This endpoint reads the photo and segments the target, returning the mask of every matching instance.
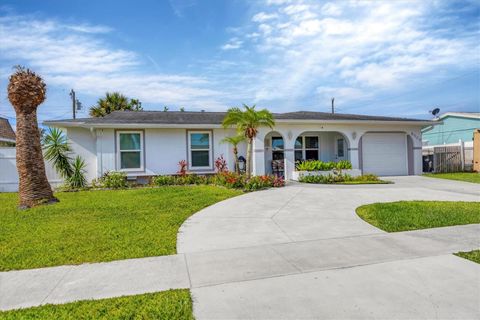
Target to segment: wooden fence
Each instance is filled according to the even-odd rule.
[[[461,146],[440,146],[438,147],[434,147],[433,151],[434,171],[437,173],[441,173],[456,172],[462,171],[463,159],[462,153]]]

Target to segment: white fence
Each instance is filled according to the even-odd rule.
[[[0,147],[0,192],[18,192],[18,174],[16,166],[16,148]],[[47,177],[52,187],[54,188],[58,186],[62,183],[61,177],[57,174],[55,170],[49,162],[46,162],[45,165]]]

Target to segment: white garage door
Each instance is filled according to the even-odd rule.
[[[408,174],[407,158],[406,135],[401,133],[367,133],[362,138],[362,149],[363,171],[365,173],[372,173],[381,176],[404,175]]]

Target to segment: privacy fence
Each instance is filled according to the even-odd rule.
[[[445,173],[452,172],[471,171],[473,168],[473,141],[465,142],[459,141],[459,143],[446,145],[428,146],[423,146],[423,171],[426,172]]]
[[[14,192],[18,191],[18,175],[16,165],[16,149],[7,147],[0,147],[0,192]],[[45,165],[47,177],[52,187],[56,187],[62,183],[62,180],[50,163],[46,161]]]

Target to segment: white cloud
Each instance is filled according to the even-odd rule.
[[[336,16],[341,15],[342,11],[342,10],[339,5],[336,4],[331,2],[329,2],[322,6],[321,10],[322,14],[332,16]]]
[[[263,22],[265,21],[274,19],[278,17],[278,15],[274,13],[270,14],[263,12],[259,12],[252,17],[252,21],[257,22]]]
[[[119,91],[129,96],[139,98],[143,103],[164,104],[174,106],[182,105],[191,108],[221,108],[223,98],[227,93],[216,90],[210,81],[202,77],[155,72],[145,68],[145,61],[135,52],[113,48],[98,36],[110,29],[101,26],[64,24],[55,20],[40,20],[30,16],[0,17],[0,64],[3,69],[18,64],[26,65],[36,71],[45,79],[48,88],[62,88],[66,91],[74,87],[78,94],[94,97],[102,96],[106,91]],[[52,115],[52,109],[48,107],[51,100],[47,100],[47,106],[40,109],[41,117],[47,114]],[[237,39],[235,43],[240,45],[242,41]],[[152,58],[147,58],[152,64]],[[2,73],[2,78],[7,75]],[[7,112],[12,111],[8,107]],[[56,108],[57,110],[69,110]]]
[[[239,49],[242,45],[243,41],[240,40],[236,37],[232,38],[227,42],[227,43],[222,46],[221,47],[222,50],[230,50]]]

